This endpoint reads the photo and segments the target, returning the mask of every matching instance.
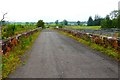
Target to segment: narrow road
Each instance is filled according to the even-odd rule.
[[[29,58],[26,63],[26,64],[17,69],[16,71],[9,75],[9,78],[117,78],[118,76],[118,66],[117,62],[113,61],[109,58],[98,52],[91,49],[86,46],[83,45],[75,40],[68,37],[60,34],[52,30],[50,30],[46,29],[48,30],[43,30],[34,44],[31,51],[29,53]]]

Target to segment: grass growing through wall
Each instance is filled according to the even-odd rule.
[[[19,66],[22,62],[21,57],[26,54],[26,51],[30,49],[31,49],[31,47],[34,42],[40,33],[42,31],[39,31],[37,32],[32,35],[28,37],[27,38],[23,37],[20,39],[20,43],[15,47],[12,49],[13,50],[9,52],[9,56],[7,55],[3,55],[2,58],[2,78],[7,78],[9,74],[15,70],[17,66]]]
[[[58,32],[62,34],[63,34],[72,38],[73,38],[81,43],[86,45],[92,48],[93,49],[94,49],[103,53],[113,58],[118,61],[120,61],[120,54],[118,52],[117,53],[115,49],[111,48],[105,48],[102,46],[96,44],[89,41],[84,40],[80,38],[76,37],[71,34],[61,31]]]

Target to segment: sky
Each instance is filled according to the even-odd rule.
[[[3,14],[7,12],[7,15],[5,15],[5,19],[6,21],[19,22],[36,22],[41,19],[46,22],[55,22],[56,20],[63,21],[65,19],[69,21],[87,21],[90,15],[91,16],[92,16],[94,20],[94,17],[96,14],[102,16],[100,17],[104,17],[112,11],[118,9],[118,3],[120,0],[0,0],[0,19],[1,19]]]

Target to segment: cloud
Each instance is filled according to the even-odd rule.
[[[38,19],[42,19],[46,21],[54,21],[58,19],[60,20],[67,19],[72,21],[79,20],[83,21],[88,19],[89,16],[95,16],[93,15],[98,14],[104,17],[105,15],[110,13],[112,10],[119,9],[117,8],[118,2],[120,0],[1,0],[0,9],[0,19],[2,15],[2,13],[7,12],[8,12],[7,17],[6,19],[10,21],[37,21]]]

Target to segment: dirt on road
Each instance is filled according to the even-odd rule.
[[[95,51],[71,38],[68,37],[60,34],[55,31],[47,29],[42,31],[38,38],[35,42],[33,46],[31,51],[29,53],[29,58],[26,62],[26,64],[18,68],[16,71],[9,75],[9,78],[118,78],[118,63],[103,54],[99,52]]]

